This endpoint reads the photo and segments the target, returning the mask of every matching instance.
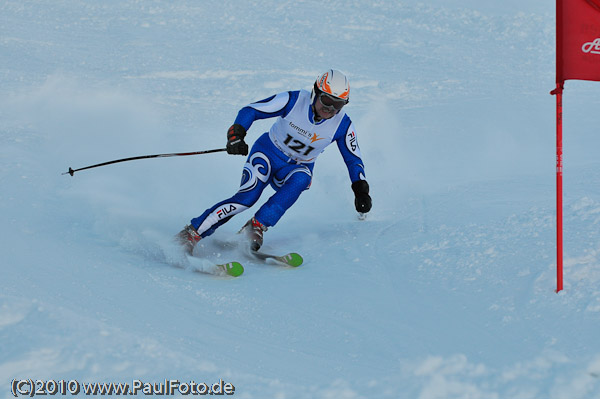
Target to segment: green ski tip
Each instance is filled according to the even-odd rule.
[[[226,274],[231,275],[229,276],[237,277],[243,274],[244,270],[243,266],[240,263],[236,262],[231,262],[224,264],[218,265],[220,268],[224,270]]]
[[[283,258],[285,263],[293,267],[297,267],[303,264],[303,258],[297,253],[290,253],[281,257]]]

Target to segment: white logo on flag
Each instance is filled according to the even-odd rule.
[[[585,43],[582,47],[582,51],[586,53],[599,54],[600,56],[600,38],[596,38],[593,42],[589,42]]]

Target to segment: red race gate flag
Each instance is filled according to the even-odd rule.
[[[556,109],[557,132],[556,137],[556,179],[557,229],[557,293],[563,289],[563,208],[562,200],[563,192],[562,179],[563,175],[562,122],[562,96],[565,80],[571,79],[600,81],[600,0],[556,0],[556,89],[550,93],[557,96]]]
[[[600,81],[600,0],[557,0],[557,83],[569,79]]]

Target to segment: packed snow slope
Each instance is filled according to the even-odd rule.
[[[325,1],[77,1],[3,0],[0,9],[0,397],[9,397],[12,379],[158,383],[167,379],[212,383],[222,379],[234,385],[236,398],[599,399],[600,393],[600,164],[597,159],[599,84],[568,81],[565,92],[565,291],[555,294],[554,103],[554,1]],[[348,73],[353,91],[347,111],[356,125],[374,205],[366,220],[358,221],[346,169],[333,145],[317,161],[312,187],[265,237],[265,250],[280,253],[298,251],[306,263],[295,270],[258,262],[236,247],[237,231],[255,210],[233,218],[198,249],[199,261],[185,268],[174,267],[170,240],[190,219],[236,191],[245,158],[223,154],[135,161],[64,175],[68,169],[135,155],[223,148],[227,129],[242,106],[281,91],[311,87],[317,75],[332,66]],[[239,260],[247,270],[237,279],[194,272],[209,262]],[[249,129],[249,143],[269,128],[272,121],[261,121]]]

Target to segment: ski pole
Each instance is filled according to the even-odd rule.
[[[202,151],[182,153],[175,153],[159,154],[138,156],[120,159],[115,160],[101,163],[84,167],[77,169],[72,169],[70,166],[68,171],[61,174],[64,175],[69,174],[73,176],[75,172],[107,165],[123,162],[142,159],[157,158],[166,157],[183,156],[198,155],[219,152],[226,151],[226,148],[215,149]]]

